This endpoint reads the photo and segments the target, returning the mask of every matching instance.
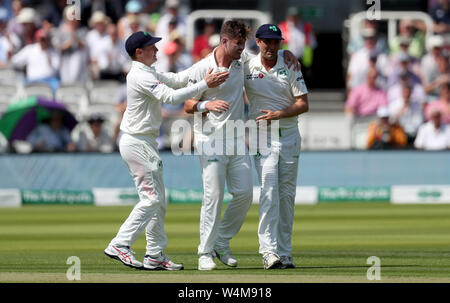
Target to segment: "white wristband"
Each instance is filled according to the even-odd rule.
[[[198,113],[199,112],[203,112],[207,111],[206,106],[207,103],[211,101],[202,101],[196,104]]]

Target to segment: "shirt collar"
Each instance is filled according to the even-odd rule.
[[[133,67],[144,70],[150,72],[155,72],[155,70],[154,66],[150,66],[150,67],[138,61],[133,60],[132,63],[132,67]]]
[[[284,68],[284,60],[282,56],[278,55],[276,64],[270,69],[274,71],[275,71],[279,69]],[[262,71],[266,71],[266,70],[262,63],[261,58],[261,54],[260,52],[257,56],[257,64],[255,67],[256,70]]]
[[[216,47],[212,52],[210,56],[211,63],[214,67],[218,68],[218,67],[215,57],[215,53],[218,47]],[[236,61],[237,62],[241,63],[241,57],[240,59],[236,59],[231,61],[229,69],[231,69],[233,65],[233,63],[234,65]]]

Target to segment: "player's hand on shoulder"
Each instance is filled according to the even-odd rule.
[[[211,68],[206,75],[204,79],[206,82],[209,88],[213,88],[218,86],[226,81],[226,80],[229,76],[229,72],[222,72],[212,73],[213,69]]]
[[[214,111],[220,113],[229,109],[229,103],[223,100],[213,100],[215,101],[211,101],[206,104],[206,109],[209,111]]]
[[[284,63],[289,66],[288,67],[289,69],[293,66],[294,71],[301,71],[301,64],[300,62],[291,51],[287,50],[284,50],[283,56],[284,58]]]

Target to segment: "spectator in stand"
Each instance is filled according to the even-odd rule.
[[[134,0],[130,0],[132,1],[128,1],[125,7],[126,14],[120,18],[117,24],[118,35],[120,39],[124,41],[132,34],[138,31],[146,31],[145,26],[141,23],[140,16],[142,16],[142,5],[140,1]],[[148,16],[143,16],[144,18],[148,18]]]
[[[68,4],[69,2],[66,0],[54,0],[52,1],[47,3],[45,12],[44,19],[51,23],[54,27],[58,27],[64,20],[64,10]]]
[[[435,35],[428,38],[427,42],[427,46],[428,52],[422,57],[421,62],[420,68],[421,72],[421,78],[424,83],[429,83],[431,78],[438,73],[438,63],[439,57],[444,45],[444,40],[442,36]]]
[[[380,33],[378,29],[378,22],[375,20],[364,19],[363,32],[368,29],[370,31],[374,31],[377,37],[375,46],[375,50],[379,53],[388,53],[389,49],[386,36],[384,33]],[[347,47],[347,53],[351,56],[357,51],[361,50],[364,46],[364,38],[362,34],[351,39]]]
[[[60,78],[62,84],[73,84],[77,83],[86,84],[88,73],[88,52],[84,38],[86,35],[86,30],[80,27],[80,21],[72,17],[76,6],[68,6],[64,9],[63,16],[63,21],[57,31],[56,38],[58,48],[61,54]]]
[[[169,72],[177,73],[182,71],[188,68],[193,64],[192,59],[190,55],[186,50],[184,39],[179,35],[178,31],[175,30],[170,33],[169,37],[170,41],[164,46],[163,51],[169,58]]]
[[[88,49],[89,53],[90,69],[91,67],[92,78],[96,80],[100,78],[100,71],[99,62],[104,54],[104,46],[109,37],[107,30],[107,26],[112,22],[102,11],[96,11],[89,20],[89,24],[92,29],[88,33],[86,37],[86,42]]]
[[[89,18],[95,14],[95,12],[100,11],[102,12],[110,18],[112,23],[117,23],[120,17],[124,16],[124,8],[122,0],[81,0],[81,5],[82,11],[81,9],[82,22],[89,21]],[[83,24],[84,26],[89,25],[90,24]]]
[[[23,27],[22,25],[17,19],[18,16],[23,7],[23,4],[21,0],[13,0],[11,4],[12,10],[12,16],[9,20],[7,26],[7,33],[11,35],[12,34],[13,34],[20,37],[23,33]]]
[[[404,148],[407,143],[407,137],[402,128],[398,124],[394,124],[389,122],[389,115],[387,107],[382,106],[377,109],[377,113],[378,119],[370,123],[368,128],[367,143],[367,149],[393,149]]]
[[[408,51],[409,55],[417,58],[421,58],[424,52],[425,44],[424,25],[418,21],[415,22],[409,19],[402,19],[399,24],[399,35],[393,38],[390,42],[391,55],[402,51],[401,44],[403,40],[409,39],[410,43],[409,44]]]
[[[52,111],[49,120],[37,126],[30,134],[27,138],[27,141],[31,143],[34,152],[62,152],[66,151],[71,152],[75,151],[76,147],[71,138],[70,131],[63,125],[64,119],[64,113],[60,111]]]
[[[14,67],[21,68],[25,67],[26,73],[26,84],[43,82],[46,83],[55,91],[59,85],[58,73],[60,65],[60,55],[51,46],[49,33],[46,31],[41,29],[36,32],[36,43],[26,46],[13,56],[11,60]]]
[[[391,87],[396,84],[400,81],[400,75],[404,75],[406,74],[412,84],[420,84],[421,82],[420,77],[413,71],[414,65],[418,66],[418,60],[412,57],[406,52],[401,52],[397,58],[398,62],[397,66],[392,72],[388,80],[388,87]],[[394,64],[394,62],[391,63]]]
[[[310,51],[311,51],[317,47],[317,43],[315,35],[311,23],[302,21],[300,17],[298,7],[289,7],[286,14],[286,19],[278,25],[285,39],[282,41],[283,45],[282,48],[289,49],[300,61],[305,55],[312,56],[312,54],[305,54],[305,49],[309,47]]]
[[[40,22],[38,21],[39,17],[36,12],[33,8],[25,7],[20,10],[19,14],[16,19],[21,26],[21,31],[18,35],[21,39],[21,47],[27,46],[32,44],[36,42],[35,38],[35,34],[37,30],[36,23]]]
[[[20,39],[13,33],[9,34],[6,32],[7,16],[7,9],[0,9],[0,67],[3,67],[9,64],[10,59],[16,48],[18,48],[20,44]]]
[[[382,53],[378,53],[375,49],[376,41],[376,34],[374,30],[370,29],[366,29],[363,33],[364,41],[364,47],[352,55],[348,66],[346,84],[347,82],[347,89],[350,90],[364,83],[366,79],[367,72],[370,66],[370,58],[376,54],[376,66],[379,71],[383,71],[386,70],[388,59],[387,55]]]
[[[347,114],[354,116],[360,117],[367,116],[371,116],[376,114],[377,110],[380,106],[387,106],[387,101],[386,92],[382,89],[378,87],[376,82],[378,75],[378,71],[374,68],[370,68],[367,74],[366,78],[366,82],[362,84],[351,90],[348,98],[345,105],[345,110]]]
[[[428,121],[429,119],[430,121],[432,112],[436,109],[438,109],[441,115],[441,119],[442,123],[446,124],[450,124],[450,82],[446,82],[441,85],[440,95],[440,99],[429,103],[426,107],[425,110],[425,116]]]
[[[406,63],[402,61],[407,59],[407,67],[415,74],[420,75],[420,62],[419,58],[410,55],[408,51],[411,41],[410,37],[400,37],[400,51],[389,55],[389,69],[388,74],[392,74]]]
[[[104,80],[117,80],[122,83],[126,83],[126,74],[130,68],[131,62],[128,55],[125,50],[125,42],[118,37],[117,27],[113,24],[109,24],[107,28],[108,36],[99,42],[96,61],[99,72],[99,79]]]
[[[403,129],[407,136],[408,147],[412,148],[414,143],[415,138],[420,125],[424,122],[423,111],[421,104],[417,102],[412,102],[411,98],[412,92],[412,88],[407,82],[402,85],[402,97],[389,103],[388,109],[389,111],[390,121],[394,124],[399,124]]]
[[[169,40],[169,36],[171,28],[170,22],[177,24],[175,28],[181,36],[186,36],[187,32],[186,17],[180,14],[180,5],[179,0],[166,0],[165,3],[166,13],[162,15],[158,22],[155,32],[155,36],[163,38],[160,43],[162,48]],[[168,56],[163,53],[165,52],[157,52],[157,60],[155,64],[156,69],[161,72],[165,72],[169,71],[169,61]]]
[[[410,72],[404,71],[399,74],[398,81],[391,86],[387,91],[387,96],[388,104],[390,104],[396,100],[399,100],[403,98],[403,88],[405,85],[410,86],[412,90],[410,98],[411,103],[416,103],[420,104],[423,109],[426,99],[426,95],[421,83],[417,83],[417,82],[410,78]]]
[[[449,0],[438,0],[440,1],[429,10],[429,13],[432,18],[434,22],[434,26],[433,29],[436,34],[444,34],[450,32],[450,5]]]
[[[430,121],[420,126],[414,145],[416,149],[427,150],[444,150],[450,148],[450,127],[447,125],[442,123],[441,118],[441,113],[438,108],[434,108],[431,112]]]
[[[77,151],[84,152],[98,152],[109,153],[113,151],[114,147],[113,140],[111,136],[104,126],[105,121],[102,115],[97,113],[92,113],[87,121],[87,122],[79,124],[72,132],[72,139],[74,143],[75,141]]]
[[[211,53],[212,49],[209,43],[209,40],[212,35],[216,33],[216,25],[213,19],[205,19],[205,22],[202,34],[197,36],[194,41],[192,53],[192,56],[194,63],[199,61],[205,57],[210,53]]]
[[[450,82],[450,63],[449,61],[450,57],[450,53],[444,49],[437,58],[437,73],[429,75],[429,78],[423,79],[423,84],[425,91],[427,95],[427,102],[433,101],[439,98],[440,94],[440,87],[445,83]]]

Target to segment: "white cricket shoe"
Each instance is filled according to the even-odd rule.
[[[172,271],[177,270],[183,270],[184,268],[183,264],[177,264],[171,261],[168,256],[163,253],[162,252],[159,256],[155,256],[145,255],[143,265],[144,269],[149,270],[168,270]]]
[[[200,256],[198,263],[198,270],[212,270],[216,268],[217,266],[213,260],[214,258],[212,254],[204,254]]]
[[[231,267],[237,267],[238,263],[236,259],[232,256],[231,251],[228,249],[215,249],[214,251],[216,255],[217,258],[224,264]]]
[[[127,246],[126,246],[109,245],[104,251],[105,254],[109,257],[117,260],[121,262],[126,266],[138,269],[142,269],[143,265],[140,261],[136,260],[134,256],[134,252]]]
[[[264,269],[271,269],[280,268],[282,264],[278,255],[274,253],[265,253],[263,256],[263,261]]]
[[[280,260],[282,264],[282,267],[280,267],[284,269],[291,268],[296,268],[296,266],[294,262],[293,263],[293,258],[289,256],[280,256]]]

